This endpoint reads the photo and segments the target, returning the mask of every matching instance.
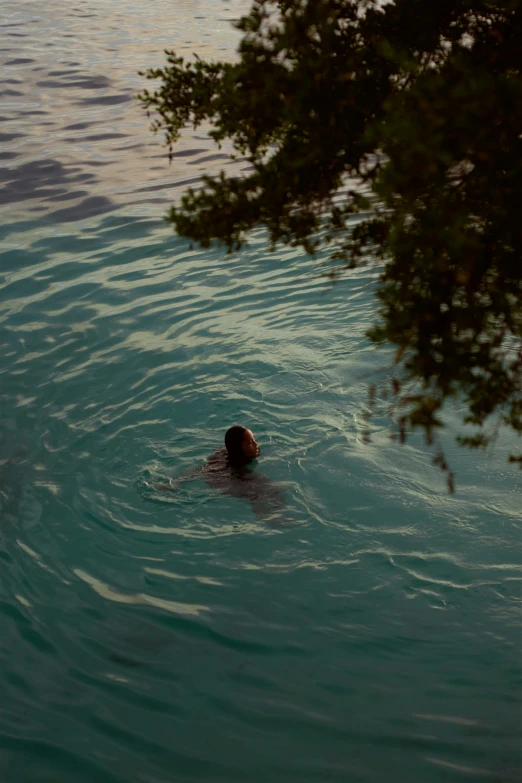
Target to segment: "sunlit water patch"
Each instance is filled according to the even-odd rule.
[[[426,448],[415,439],[402,448],[389,439],[395,427],[384,406],[370,422],[371,443],[364,443],[368,384],[390,360],[364,337],[376,311],[372,294],[378,270],[361,269],[332,285],[321,260],[307,261],[291,250],[268,255],[261,232],[239,256],[192,249],[161,225],[162,212],[183,187],[223,163],[204,135],[186,135],[171,166],[133,98],[141,85],[137,69],[161,63],[163,47],[231,58],[236,37],[229,24],[248,4],[241,2],[102,3],[97,0],[68,4],[54,0],[8,6],[2,20],[1,255],[0,343],[3,359],[0,386],[0,778],[4,781],[205,781],[360,781],[519,780],[520,770],[520,524],[520,474],[505,461],[513,440],[504,434],[491,454],[466,454],[451,444],[457,418],[450,411],[446,453],[456,474],[457,492],[451,497]],[[235,422],[251,425],[263,449],[256,469],[281,490],[286,504],[277,519],[257,517],[248,502],[215,492],[196,475],[174,494],[147,490],[153,483],[203,464]]]

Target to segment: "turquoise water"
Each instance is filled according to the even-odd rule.
[[[467,454],[445,441],[458,492],[450,497],[428,451],[416,439],[401,448],[389,441],[393,426],[384,407],[371,421],[372,443],[362,442],[368,381],[390,358],[369,345],[364,336],[375,311],[372,292],[377,270],[359,270],[332,286],[321,274],[325,266],[287,250],[269,256],[260,233],[238,257],[193,249],[173,236],[160,220],[168,203],[190,182],[224,163],[203,134],[186,134],[171,165],[132,97],[141,86],[136,70],[162,62],[162,48],[231,58],[236,38],[229,22],[248,6],[245,2],[46,1],[2,4],[1,255],[0,341],[3,359],[0,380],[0,780],[4,783],[253,781],[492,781],[519,781],[521,716],[521,477],[504,459],[515,440],[503,433],[491,454]],[[176,475],[198,464],[220,444],[226,427],[239,421],[252,427],[263,449],[257,468],[283,488],[288,507],[276,525],[255,516],[249,505],[190,480],[174,496],[142,492],[150,477]],[[456,413],[449,412],[449,436],[456,430]]]

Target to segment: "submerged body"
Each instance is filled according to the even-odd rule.
[[[283,495],[278,485],[270,480],[267,476],[254,470],[246,465],[236,466],[229,461],[227,450],[223,448],[218,450],[207,460],[207,464],[201,468],[201,474],[207,485],[223,494],[249,501],[254,513],[259,517],[265,517],[282,509],[285,504]]]
[[[219,449],[207,459],[206,464],[190,471],[166,484],[156,484],[155,488],[164,491],[176,491],[182,481],[186,479],[201,477],[209,487],[225,495],[248,501],[256,517],[265,519],[281,511],[285,505],[284,497],[280,487],[265,475],[254,470],[252,464],[253,460],[259,456],[259,448],[251,431],[243,427],[236,426],[229,429],[225,437],[225,447]]]

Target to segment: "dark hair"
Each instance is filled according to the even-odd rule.
[[[248,461],[244,454],[242,447],[244,436],[247,431],[245,427],[238,425],[234,425],[228,429],[225,435],[225,444],[228,454],[229,460],[232,462],[244,462]]]

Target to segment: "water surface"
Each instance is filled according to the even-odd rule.
[[[133,98],[142,85],[137,70],[163,63],[162,49],[232,58],[237,37],[230,24],[249,5],[243,1],[153,2],[52,1],[1,3],[1,134],[0,463],[0,778],[7,783],[253,781],[516,781],[520,776],[521,684],[520,648],[521,556],[520,473],[505,461],[514,439],[505,433],[488,455],[463,453],[446,440],[447,456],[457,476],[457,493],[450,497],[428,451],[415,439],[401,449],[389,440],[394,428],[384,406],[370,423],[372,443],[363,443],[368,381],[390,359],[364,338],[376,310],[372,292],[378,270],[360,269],[333,286],[324,278],[321,258],[310,262],[291,249],[269,255],[260,232],[240,256],[189,248],[161,223],[166,207],[188,185],[226,161],[201,132],[184,136],[171,163]],[[288,507],[276,525],[256,517],[248,503],[215,492],[196,479],[169,496],[143,490],[152,477],[175,476],[205,460],[236,421],[251,426],[264,449],[257,469],[283,488]],[[449,413],[449,436],[456,430],[456,415]]]

